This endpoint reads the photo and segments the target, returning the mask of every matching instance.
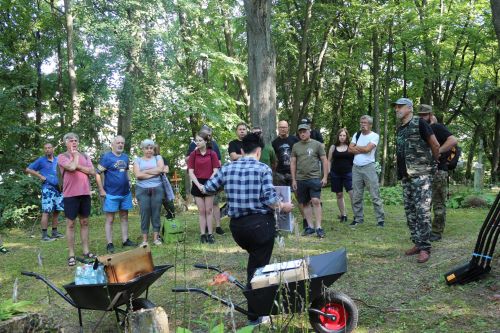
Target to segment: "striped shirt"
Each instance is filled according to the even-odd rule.
[[[272,183],[272,170],[266,165],[251,157],[243,157],[238,160],[231,163],[226,164],[204,185],[206,192],[215,192],[223,186],[228,199],[228,215],[232,218],[237,218],[253,214],[267,214],[273,211],[269,206],[276,204],[279,199]]]

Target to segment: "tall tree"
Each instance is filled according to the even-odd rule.
[[[250,91],[250,114],[253,125],[258,125],[262,127],[265,141],[268,142],[275,136],[276,122],[276,58],[271,36],[271,0],[245,0],[244,3],[246,15],[247,25],[248,61],[248,75]]]
[[[71,0],[64,0],[65,14],[66,22],[67,44],[67,52],[68,72],[70,89],[69,89],[71,97],[71,105],[72,113],[70,119],[72,124],[77,123],[80,117],[80,102],[77,89],[77,81],[75,65],[74,48],[74,37],[73,20],[72,5]]]

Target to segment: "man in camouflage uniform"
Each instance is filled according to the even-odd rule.
[[[430,238],[430,241],[439,241],[442,237],[445,225],[446,217],[446,201],[448,193],[448,166],[447,161],[448,153],[451,149],[453,147],[457,145],[457,140],[451,133],[446,126],[437,122],[436,118],[432,115],[432,108],[430,105],[422,104],[419,106],[418,113],[419,117],[429,123],[440,145],[439,150],[440,158],[437,172],[433,175],[432,184],[432,208],[434,213],[434,217],[432,220],[432,230]]]
[[[437,161],[439,157],[439,144],[428,123],[419,118],[413,116],[413,102],[407,98],[401,98],[392,104],[396,112],[397,117],[401,124],[397,131],[397,159],[398,179],[402,179],[405,212],[409,229],[414,246],[404,253],[409,256],[418,254],[417,263],[425,263],[430,257],[431,245],[429,239],[431,232],[431,208],[433,159]]]

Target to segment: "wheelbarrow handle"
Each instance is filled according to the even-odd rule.
[[[198,263],[197,263],[193,265],[195,268],[204,269],[212,270],[216,271],[220,273],[223,273],[223,271],[219,268],[216,266],[209,265]]]
[[[42,281],[50,288],[60,296],[67,302],[74,307],[77,307],[73,300],[66,295],[62,290],[57,287],[49,280],[42,275],[34,272],[23,271],[22,270],[21,275],[34,277],[37,279]]]
[[[25,276],[26,276],[36,277],[38,280],[40,275],[36,273],[33,272],[23,271],[20,273]]]

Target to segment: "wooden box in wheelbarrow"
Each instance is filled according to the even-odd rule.
[[[135,249],[115,254],[99,256],[98,259],[104,266],[106,274],[108,279],[108,283],[125,283],[139,276],[142,276],[147,274],[153,272],[154,268],[150,247],[147,245],[143,245]]]
[[[312,303],[323,295],[328,287],[347,271],[347,258],[345,248],[337,251],[312,256],[303,259],[308,269],[307,273],[299,268],[294,275],[297,279],[296,281],[286,280],[281,277],[280,283],[272,284],[258,288],[247,289],[243,291],[244,295],[255,314],[260,316],[269,315],[273,315],[281,313],[295,313],[304,311]]]

